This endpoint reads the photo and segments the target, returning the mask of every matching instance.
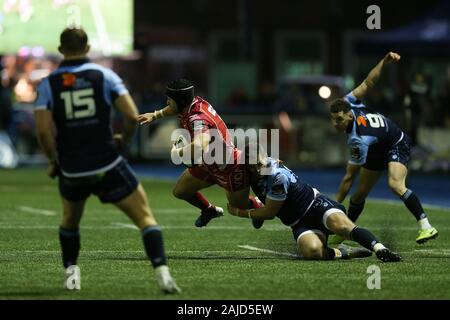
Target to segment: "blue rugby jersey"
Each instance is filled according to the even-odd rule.
[[[91,62],[87,59],[63,61],[59,67],[47,77],[42,80],[38,87],[38,97],[35,103],[35,110],[44,109],[51,111],[57,132],[56,141],[58,159],[63,175],[70,177],[79,177],[91,175],[108,170],[120,162],[121,158],[116,148],[110,124],[110,113],[114,100],[119,96],[128,92],[120,78],[111,70]]]
[[[276,159],[269,158],[270,175],[255,176],[251,175],[251,186],[253,191],[264,204],[267,198],[277,201],[285,201],[282,207],[276,216],[286,225],[291,226],[295,224],[304,216],[314,200],[318,192],[313,187],[302,181],[289,169],[283,165],[280,165]]]
[[[400,128],[391,120],[380,113],[372,112],[366,108],[364,104],[350,93],[343,98],[351,105],[351,112],[353,113],[354,119],[347,131],[347,143],[350,149],[350,155],[349,164],[362,165],[366,163],[369,153],[387,153],[391,148],[403,139],[404,134]]]

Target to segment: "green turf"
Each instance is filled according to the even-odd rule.
[[[128,54],[132,49],[133,33],[133,2],[121,0],[117,1],[105,0],[78,0],[59,6],[53,5],[53,0],[46,0],[32,1],[33,14],[27,22],[21,22],[17,4],[11,12],[5,13],[3,9],[5,1],[0,0],[0,53],[16,53],[19,48],[26,45],[30,47],[41,46],[49,53],[58,53],[57,48],[59,44],[59,35],[64,28],[79,22],[88,34],[91,46],[94,51],[99,52],[103,40],[111,45],[111,54]],[[102,19],[97,19],[95,14],[101,14]],[[101,37],[105,32],[106,38]]]
[[[318,262],[297,260],[285,255],[252,251],[238,247],[244,245],[285,253],[295,254],[295,247],[290,230],[277,221],[268,221],[261,230],[253,230],[248,220],[227,215],[212,222],[207,228],[199,229],[192,225],[199,212],[171,195],[172,181],[143,181],[158,221],[163,228],[167,254],[172,272],[184,293],[176,296],[164,296],[159,293],[151,268],[145,257],[139,232],[127,227],[129,220],[111,205],[102,205],[95,197],[89,200],[81,227],[82,247],[79,262],[82,274],[82,291],[68,292],[62,289],[63,277],[57,234],[61,206],[55,181],[46,178],[44,170],[24,169],[12,171],[0,171],[0,299],[450,299],[450,276],[448,272],[450,259],[450,244],[448,216],[449,210],[427,209],[431,221],[441,231],[438,238],[422,246],[415,244],[416,222],[403,206],[369,201],[359,224],[368,227],[384,242],[402,254],[403,262],[395,264],[383,264],[374,257],[349,261]],[[366,285],[368,266],[374,264],[381,268],[381,290],[369,290]],[[214,187],[205,191],[206,196],[216,204],[226,206],[226,201],[221,189]],[[58,215],[48,216],[26,212],[25,207],[56,211]]]

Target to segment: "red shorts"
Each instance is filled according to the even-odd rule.
[[[220,170],[216,167],[210,166],[201,166],[197,167],[189,168],[189,173],[193,176],[200,180],[209,182],[218,185],[228,191],[231,192],[242,190],[248,187],[249,183],[248,174],[246,170],[245,164],[228,164],[224,170]]]

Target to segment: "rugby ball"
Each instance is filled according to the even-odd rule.
[[[174,144],[176,148],[181,148],[187,145],[188,144],[188,140],[183,136],[185,135],[179,135]]]
[[[180,148],[182,148],[190,143],[190,141],[188,141],[184,135],[179,135],[174,144],[177,149]],[[183,165],[189,168],[196,166],[192,163],[191,159],[185,158],[183,157],[182,161]]]

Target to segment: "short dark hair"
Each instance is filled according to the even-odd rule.
[[[330,112],[333,113],[337,113],[341,112],[341,111],[345,113],[351,110],[351,106],[345,99],[341,98],[337,99],[336,99],[331,103],[330,108]]]
[[[60,43],[61,49],[66,52],[75,54],[83,52],[86,47],[88,43],[88,37],[85,31],[81,28],[71,27],[67,27],[69,28],[64,29],[60,36]]]
[[[191,103],[194,98],[194,87],[192,83],[188,80],[184,79],[178,79],[171,82],[167,85],[166,91],[166,95],[177,103],[177,107],[178,107],[180,111],[189,104]]]

